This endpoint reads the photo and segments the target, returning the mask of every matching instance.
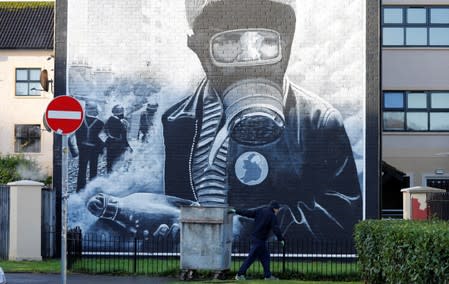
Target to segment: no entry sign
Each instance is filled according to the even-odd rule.
[[[51,129],[57,133],[62,135],[66,135],[72,133],[78,129],[81,125],[83,121],[84,115],[83,108],[79,101],[72,97],[68,96],[59,96],[52,100],[47,107],[45,114],[45,118],[48,125]]]

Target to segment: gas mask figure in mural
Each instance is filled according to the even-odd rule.
[[[186,0],[187,19],[194,33],[188,37],[188,45],[197,55],[206,74],[195,93],[168,109],[162,117],[166,158],[165,163],[165,201],[175,206],[180,202],[169,202],[172,197],[204,206],[225,205],[248,208],[261,206],[274,198],[281,203],[280,224],[284,233],[321,238],[351,237],[353,226],[361,217],[361,191],[350,143],[340,113],[328,103],[316,95],[305,91],[289,82],[285,75],[288,64],[295,28],[295,13],[289,0],[248,0],[202,1]],[[108,209],[107,197],[97,195],[90,200],[91,212],[98,217],[108,219],[101,214]],[[250,221],[240,218],[234,232],[241,236],[246,235],[245,226],[238,226]],[[179,217],[179,210],[173,213],[172,221]],[[119,216],[124,209],[117,208],[114,212]]]

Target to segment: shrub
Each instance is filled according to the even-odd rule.
[[[8,155],[4,156],[0,156],[0,184],[6,184],[10,182],[19,180],[24,179],[30,179],[42,182],[46,184],[51,181],[51,177],[45,177],[40,171],[38,163],[34,160],[25,158],[23,155]]]
[[[427,221],[393,220],[365,220],[356,225],[355,232],[355,238],[362,278],[370,283],[448,283],[449,275],[449,223],[437,220]]]

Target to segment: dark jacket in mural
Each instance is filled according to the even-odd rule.
[[[108,138],[106,139],[107,169],[108,173],[112,172],[113,165],[130,146],[128,142],[127,133],[127,123],[125,119],[115,116],[111,116],[106,122],[104,128]]]
[[[291,84],[287,84],[284,102],[286,126],[281,137],[272,143],[261,145],[241,145],[230,139],[227,148],[225,183],[227,192],[223,202],[235,207],[257,207],[273,199],[277,199],[285,207],[280,215],[282,231],[292,230],[298,233],[319,238],[332,236],[332,238],[351,236],[354,223],[361,219],[361,191],[351,147],[340,113],[324,100]],[[195,187],[192,161],[199,141],[204,105],[203,95],[208,92],[207,80],[198,89],[194,95],[187,98],[172,107],[162,116],[166,151],[165,174],[165,195],[196,201],[200,201],[198,188]],[[238,174],[243,169],[237,169],[238,161],[245,153],[249,153],[245,162],[248,171],[248,160],[256,155],[265,158],[265,177],[260,183],[253,184]],[[259,168],[259,176],[264,170]]]
[[[79,164],[77,180],[77,191],[85,187],[86,183],[86,174],[88,163],[89,165],[89,179],[91,180],[97,176],[99,155],[103,149],[104,143],[99,136],[104,127],[104,122],[95,117],[86,116],[86,117],[80,127],[75,133],[77,146],[79,153]]]

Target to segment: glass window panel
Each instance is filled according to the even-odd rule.
[[[19,138],[18,140],[16,137],[14,145],[14,150],[16,153],[20,153],[21,151]]]
[[[22,147],[21,146],[22,142],[22,138],[25,137],[26,137],[26,132],[24,126],[20,125],[16,125],[15,128],[15,152],[21,152]]]
[[[407,130],[418,131],[424,131],[428,130],[428,113],[426,112],[408,112],[407,115]]]
[[[427,108],[427,94],[425,93],[409,93],[407,96],[407,104],[408,108]]]
[[[389,23],[393,24],[398,23],[402,23],[403,21],[403,9],[401,8],[384,8],[383,11],[384,11],[384,15],[383,22],[388,24]]]
[[[29,133],[30,137],[39,138],[40,136],[40,126],[38,125],[31,125],[29,129]]]
[[[29,94],[32,95],[40,95],[41,91],[41,87],[40,83],[30,83],[29,86]],[[31,89],[35,88],[34,89],[34,90]]]
[[[431,93],[431,108],[436,109],[449,108],[449,93],[444,93],[440,92],[442,93]]]
[[[404,37],[403,28],[398,28],[394,27],[396,28],[383,28],[383,45],[404,45]]]
[[[426,9],[424,8],[408,8],[407,11],[407,23],[426,23]]]
[[[397,92],[385,92],[384,95],[384,107],[387,108],[400,108],[398,109],[404,108],[404,102],[403,93]]]
[[[15,125],[15,152],[21,152],[19,153],[28,152],[40,152],[41,147],[40,146],[40,125]]]
[[[33,153],[40,152],[40,142],[38,139],[30,138],[23,138],[19,140],[15,140],[18,142],[16,148],[17,149],[16,152],[25,153]]]
[[[427,28],[406,28],[406,45],[427,45]]]
[[[16,125],[15,130],[15,137],[18,138],[22,138],[27,137],[28,132],[28,128],[27,125]]]
[[[449,28],[430,28],[429,35],[430,45],[448,45],[449,47]]]
[[[445,112],[437,113],[432,112],[431,114],[430,112],[430,130],[438,131],[439,130],[443,131],[449,130],[449,112]]]
[[[404,112],[384,112],[383,115],[383,129],[387,131],[390,130],[404,130]]]
[[[18,138],[24,135],[25,132],[26,134],[26,131],[23,131],[26,129],[22,126],[24,125],[15,125],[15,137]]]
[[[20,69],[16,69],[16,80],[28,80],[28,71],[26,70]]]
[[[41,152],[40,147],[41,149],[40,144],[40,139],[38,139],[34,138],[36,139],[31,139],[29,146],[27,150],[29,150],[31,152],[37,153]]]
[[[434,24],[449,24],[449,8],[431,8],[430,11],[430,22]]]
[[[40,79],[40,71],[41,73],[40,69],[30,69],[30,78],[28,79],[35,81],[39,81]]]
[[[16,83],[16,96],[27,96],[28,94],[28,83]]]

